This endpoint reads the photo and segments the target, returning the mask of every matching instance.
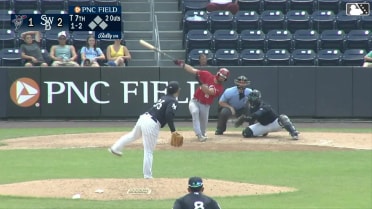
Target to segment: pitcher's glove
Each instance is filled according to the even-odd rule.
[[[171,146],[177,147],[181,147],[183,145],[183,141],[184,137],[180,134],[177,132],[173,132],[171,135]]]

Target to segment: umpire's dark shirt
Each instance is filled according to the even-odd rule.
[[[201,193],[197,192],[192,192],[176,200],[174,204],[173,209],[193,209],[197,208],[212,209],[221,209],[218,204],[215,200]]]
[[[153,106],[153,107],[148,110],[148,113],[152,115],[161,125],[161,127],[164,127],[167,123],[172,133],[173,132],[177,130],[175,130],[174,121],[175,114],[178,104],[178,100],[177,102],[176,98],[171,95],[165,95],[160,98]]]
[[[267,125],[271,123],[277,119],[278,117],[277,113],[273,110],[271,106],[262,102],[259,106],[252,107],[251,105],[250,109],[251,117],[256,120],[263,125]]]

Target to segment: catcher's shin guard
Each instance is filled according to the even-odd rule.
[[[298,139],[298,135],[299,133],[295,128],[293,124],[290,120],[289,117],[283,114],[281,114],[278,119],[279,125],[286,129],[290,134],[292,137],[292,139],[296,140]]]

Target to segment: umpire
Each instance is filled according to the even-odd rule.
[[[234,79],[235,86],[226,89],[222,95],[219,100],[219,112],[218,117],[217,128],[214,135],[222,135],[226,131],[227,123],[228,119],[232,116],[238,116],[247,114],[248,110],[247,105],[248,96],[252,89],[246,87],[250,84],[246,76],[242,75]]]
[[[199,177],[190,177],[188,183],[188,191],[189,193],[182,197],[176,200],[174,204],[173,209],[221,209],[219,205],[215,200],[210,197],[203,194],[202,192],[204,191],[203,182],[201,178]]]

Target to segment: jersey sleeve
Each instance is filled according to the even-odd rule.
[[[173,208],[171,209],[183,209],[181,203],[180,199],[177,199],[174,203]]]
[[[166,120],[171,132],[172,132],[176,131],[174,123],[175,112],[176,112],[178,106],[178,102],[176,100],[172,100],[174,101],[169,102],[166,109]]]

